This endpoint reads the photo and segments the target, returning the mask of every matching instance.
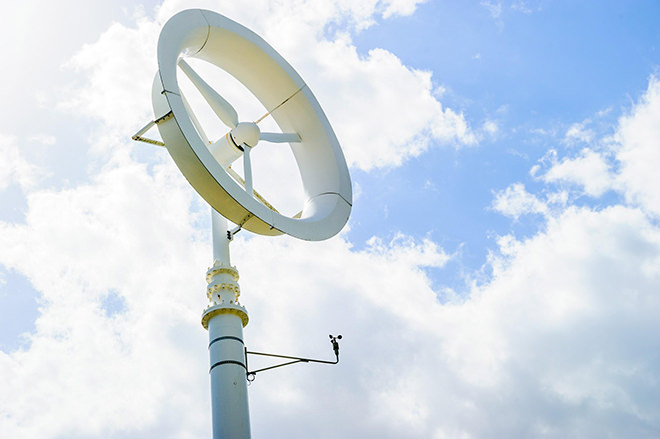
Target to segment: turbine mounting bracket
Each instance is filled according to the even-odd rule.
[[[154,126],[166,121],[173,117],[173,113],[174,112],[170,111],[162,116],[150,122],[141,129],[134,135],[132,137],[133,140],[147,143],[159,146],[165,146],[164,142],[148,138],[142,136]]]

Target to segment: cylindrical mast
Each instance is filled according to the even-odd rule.
[[[243,328],[248,322],[248,316],[245,308],[237,301],[240,294],[237,269],[230,265],[229,248],[230,237],[227,233],[227,220],[212,209],[213,251],[214,263],[207,273],[207,293],[210,303],[202,317],[202,324],[209,332],[210,374],[211,387],[213,434],[213,439],[238,438],[250,438],[250,430],[247,388],[245,351],[243,337]]]
[[[228,235],[228,222],[224,217],[212,208],[211,210],[212,216],[212,229],[213,251],[214,265],[218,265],[221,264],[227,266],[231,266],[231,263],[229,249],[230,238]]]

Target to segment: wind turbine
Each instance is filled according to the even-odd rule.
[[[250,436],[247,383],[257,372],[299,362],[338,363],[339,357],[338,337],[330,336],[336,362],[247,351],[243,337],[243,328],[249,321],[247,311],[239,302],[238,270],[231,265],[229,245],[235,233],[242,229],[268,236],[287,234],[304,240],[315,241],[327,239],[337,234],[347,222],[352,206],[351,180],[344,157],[331,125],[310,89],[289,63],[259,36],[236,22],[211,11],[195,9],[179,12],[164,25],[158,41],[158,72],[153,80],[152,99],[155,118],[133,136],[134,140],[165,146],[184,176],[212,208],[213,266],[206,272],[208,305],[202,315],[202,324],[209,332],[210,370],[214,438],[246,438]],[[283,215],[254,188],[251,153],[262,141],[289,144],[300,173],[305,200],[298,213],[292,216]],[[189,65],[187,58],[197,58],[217,66],[241,82],[268,111],[252,121],[240,119],[234,107]],[[217,140],[210,140],[180,88],[177,73],[181,70],[199,92],[228,132]],[[285,363],[254,371],[248,371],[247,354],[264,355],[292,360]],[[281,133],[262,132],[258,124],[270,116],[281,129]],[[163,142],[143,137],[154,124],[158,127]],[[243,178],[231,168],[231,164],[243,157]],[[229,231],[227,219],[237,225]]]

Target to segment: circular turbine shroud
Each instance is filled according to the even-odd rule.
[[[174,16],[165,24],[158,41],[158,57],[159,71],[154,81],[152,100],[156,119],[172,111],[173,117],[158,124],[158,129],[170,154],[181,171],[197,192],[217,211],[231,221],[252,232],[264,235],[278,235],[284,233],[305,240],[322,240],[332,237],[342,229],[349,217],[352,203],[351,183],[345,159],[335,135],[317,100],[299,75],[275,50],[256,34],[232,20],[210,11],[196,9],[183,11]],[[247,193],[244,188],[234,181],[214,158],[196,130],[185,108],[177,80],[177,62],[181,55],[202,59],[221,68],[241,82],[268,109],[272,109],[293,95],[286,103],[271,114],[283,133],[299,133],[301,143],[292,143],[291,148],[300,172],[306,201],[299,216],[291,218],[274,211]]]

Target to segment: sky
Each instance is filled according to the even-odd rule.
[[[349,222],[339,235],[320,243],[239,233],[231,245],[232,261],[240,272],[241,300],[251,317],[244,336],[250,350],[330,359],[329,333],[342,333],[340,365],[296,365],[259,374],[248,390],[253,437],[322,438],[656,438],[660,431],[660,164],[660,3],[619,1],[261,0],[44,2],[2,3],[6,26],[0,28],[5,67],[0,73],[4,110],[0,119],[0,389],[0,436],[9,438],[210,437],[207,334],[199,322],[206,303],[205,271],[212,263],[209,208],[182,176],[165,149],[130,140],[153,116],[150,103],[158,37],[163,24],[179,10],[205,7],[256,31],[290,62],[314,92],[337,134],[351,172],[354,204]],[[296,179],[273,151],[254,151],[255,184],[285,206],[293,205]],[[238,103],[237,108],[247,119],[256,106]]]

